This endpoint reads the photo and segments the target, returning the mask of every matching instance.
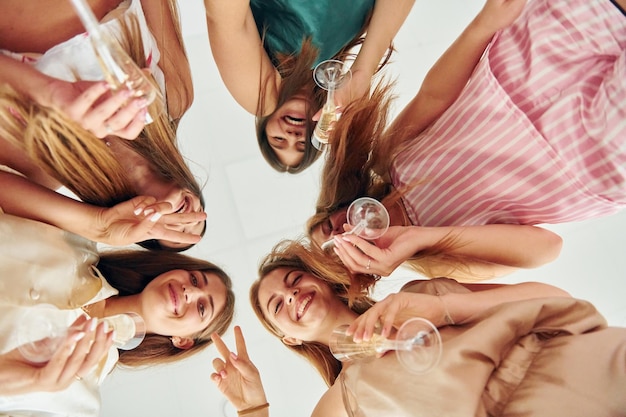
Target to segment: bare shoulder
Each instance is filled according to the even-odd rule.
[[[338,379],[333,386],[328,389],[320,399],[314,410],[313,409],[312,417],[349,417],[345,409],[342,396],[340,381]]]

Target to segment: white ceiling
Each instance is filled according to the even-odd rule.
[[[237,312],[234,323],[241,325],[247,338],[249,353],[261,372],[271,406],[271,417],[292,417],[296,415],[308,415],[325,388],[321,380],[307,363],[289,352],[262,328],[254,317],[247,301],[248,286],[256,277],[256,268],[261,257],[282,238],[297,237],[303,232],[304,221],[312,214],[318,188],[319,162],[304,173],[295,176],[276,173],[265,164],[257,148],[252,117],[237,106],[224,87],[212,59],[206,33],[203,4],[196,0],[180,0],[184,36],[194,76],[195,102],[183,120],[179,136],[182,149],[197,175],[206,181],[204,195],[207,202],[208,228],[203,241],[186,253],[213,261],[223,267],[233,279],[237,296]],[[565,243],[562,254],[557,261],[539,269],[517,273],[499,282],[541,281],[560,286],[575,296],[593,301],[611,324],[626,326],[626,304],[623,300],[626,290],[626,213],[611,217],[587,222],[549,227],[564,236]],[[209,378],[212,359],[217,356],[215,349],[211,347],[187,361],[140,371],[114,371],[103,386],[103,417],[148,416],[191,417],[236,416],[234,410],[226,404]],[[426,71],[482,6],[483,0],[418,0],[411,14],[396,39],[396,52],[387,72],[398,77],[397,111],[415,94]],[[383,284],[381,294],[397,287],[415,275],[401,270]],[[227,343],[232,343],[232,330],[225,335]]]

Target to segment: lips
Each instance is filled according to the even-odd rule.
[[[306,312],[308,309],[314,297],[314,293],[308,293],[299,298],[297,305],[296,314],[296,319],[299,321]]]
[[[306,122],[307,121],[303,118],[298,118],[287,115],[282,119],[288,124],[294,126],[304,126]]]
[[[177,317],[178,313],[178,297],[171,284],[168,284],[168,288],[173,307],[174,313]]]

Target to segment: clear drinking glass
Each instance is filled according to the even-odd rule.
[[[71,0],[74,7],[80,19],[88,33],[97,58],[107,82],[113,91],[125,88],[133,92],[132,98],[143,98],[147,104],[155,103],[150,109],[150,114],[153,119],[164,110],[164,103],[162,95],[159,89],[116,42],[101,32],[97,19],[86,0]]]
[[[316,149],[321,150],[324,145],[328,143],[330,133],[334,123],[339,119],[336,111],[337,107],[334,98],[335,90],[340,87],[343,83],[351,79],[351,72],[344,62],[336,60],[326,60],[319,63],[313,70],[313,77],[317,85],[328,92],[326,101],[322,109],[321,115],[314,130],[311,140]]]
[[[442,344],[440,335],[436,327],[429,321],[423,318],[416,317],[406,321],[398,330],[393,339],[383,337],[378,333],[374,334],[370,340],[357,343],[353,341],[353,336],[346,336],[347,325],[337,327],[332,333],[329,347],[335,358],[341,361],[352,361],[370,358],[390,350],[394,350],[400,363],[409,371],[415,373],[425,373],[434,368],[439,361],[442,353]]]
[[[26,311],[20,319],[17,336],[18,349],[24,358],[33,363],[43,363],[48,361],[62,344],[72,324],[68,322],[70,315],[50,304],[41,304]],[[114,331],[113,345],[119,349],[128,350],[136,348],[144,339],[146,331],[145,324],[141,316],[135,313],[129,312],[99,319],[98,322],[103,321]]]
[[[390,217],[388,212],[384,205],[377,200],[369,197],[362,197],[353,201],[348,208],[346,214],[348,224],[353,228],[343,234],[354,234],[364,239],[371,240],[379,238],[388,230],[390,223]],[[328,250],[334,246],[334,240],[330,239],[322,244],[322,250]]]

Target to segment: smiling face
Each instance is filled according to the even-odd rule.
[[[261,310],[266,319],[286,336],[303,341],[316,341],[327,344],[327,337],[338,324],[347,316],[352,314],[346,305],[336,296],[328,285],[311,274],[290,268],[278,268],[267,274],[260,283],[258,291],[258,298]]]
[[[189,337],[205,329],[225,307],[227,288],[218,276],[212,273],[199,271],[171,270],[158,276],[149,283],[140,295],[142,314],[149,332],[169,336]]]
[[[332,236],[344,233],[343,225],[347,222],[347,208],[342,208],[332,214],[323,222],[314,228],[311,232],[311,239],[316,243],[321,246],[323,243],[332,238]]]
[[[285,165],[291,167],[299,165],[303,158],[308,139],[306,136],[307,119],[306,114],[308,103],[306,99],[297,97],[287,101],[278,109],[274,112],[267,122],[265,132],[267,136],[268,142],[280,161]]]

